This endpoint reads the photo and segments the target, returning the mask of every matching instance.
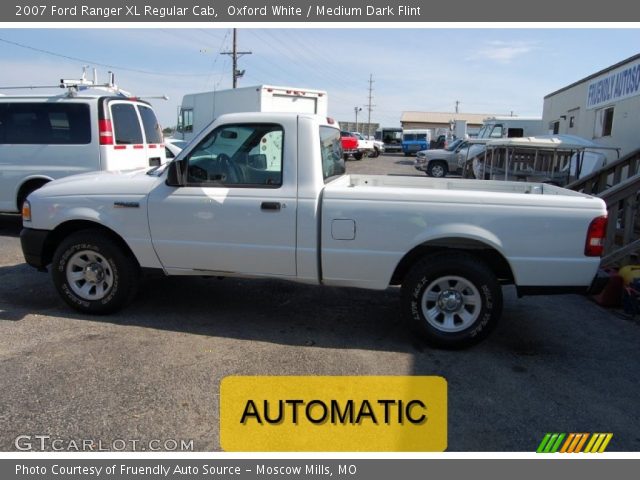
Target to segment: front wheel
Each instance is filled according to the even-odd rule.
[[[357,152],[353,154],[353,158],[358,161],[362,159],[363,157],[363,153],[361,152]]]
[[[437,178],[441,178],[446,176],[448,172],[447,167],[445,163],[439,161],[435,161],[430,163],[427,169],[427,175]]]
[[[52,278],[55,286],[64,301],[76,310],[94,314],[105,314],[114,312],[122,308],[134,298],[136,292],[139,272],[137,263],[112,239],[100,231],[86,230],[73,233],[59,245],[54,254],[52,264]]]
[[[431,255],[420,260],[409,272],[403,283],[403,306],[407,317],[426,341],[438,347],[447,348],[464,348],[477,343],[486,337],[496,325],[502,313],[502,293],[501,288],[493,272],[481,261],[469,255],[457,253]]]
[[[368,157],[373,158],[377,158],[380,154],[380,152],[378,148],[374,148],[374,150],[370,153],[369,153]]]

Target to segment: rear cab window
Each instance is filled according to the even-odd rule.
[[[341,142],[341,132],[335,128],[324,126],[320,126],[320,150],[322,163],[323,179],[326,184],[335,177],[343,175],[346,171]]]

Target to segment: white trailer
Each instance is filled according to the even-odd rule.
[[[317,114],[326,118],[328,111],[328,99],[326,91],[314,90],[303,88],[266,85],[189,94],[183,97],[178,120],[178,130],[184,140],[190,140],[220,115],[229,113],[252,112],[284,112]]]

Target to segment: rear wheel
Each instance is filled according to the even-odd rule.
[[[357,160],[361,160],[363,157],[363,153],[361,152],[357,152],[353,154],[354,159]]]
[[[472,256],[461,253],[431,255],[420,260],[409,272],[403,283],[403,304],[406,315],[414,327],[426,341],[436,346],[446,348],[463,348],[477,343],[486,337],[496,325],[502,313],[502,293],[501,288],[493,272],[482,262]]]
[[[137,263],[112,239],[101,232],[94,230],[84,230],[72,234],[59,245],[54,254],[52,264],[52,276],[55,287],[67,304],[79,311],[94,314],[105,314],[115,312],[129,303],[134,297],[137,290],[139,271]]]
[[[427,171],[427,175],[437,178],[441,178],[446,176],[448,172],[447,166],[444,162],[438,161],[434,161],[429,164]]]

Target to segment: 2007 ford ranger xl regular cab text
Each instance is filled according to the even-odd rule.
[[[502,312],[502,284],[515,284],[520,294],[588,291],[598,270],[606,226],[606,207],[602,200],[546,184],[345,174],[338,125],[332,120],[309,114],[241,113],[223,115],[195,138],[172,163],[147,170],[89,173],[53,181],[30,195],[24,205],[21,243],[27,263],[42,270],[51,264],[52,279],[63,300],[81,312],[104,314],[120,309],[133,299],[141,271],[155,268],[169,275],[270,277],[308,283],[381,290],[393,285],[402,285],[403,310],[420,333],[433,344],[446,347],[465,347],[485,337],[495,326]]]

